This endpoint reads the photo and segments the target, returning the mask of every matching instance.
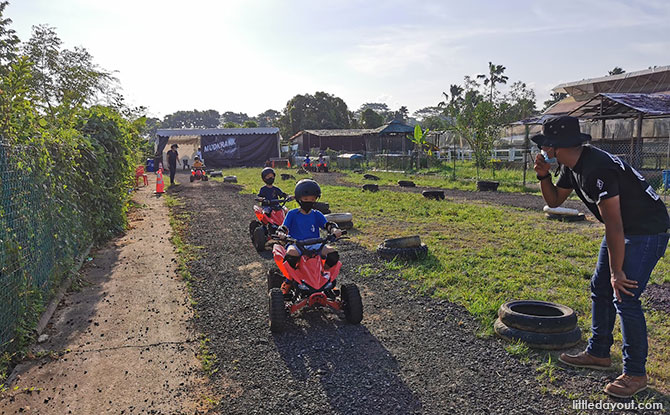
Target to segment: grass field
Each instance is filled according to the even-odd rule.
[[[381,191],[377,193],[363,192],[358,188],[339,186],[323,186],[323,201],[328,201],[335,212],[352,212],[356,228],[351,234],[353,240],[372,250],[385,238],[419,234],[430,250],[428,257],[415,263],[388,263],[386,267],[398,271],[420,291],[462,305],[480,321],[482,335],[491,335],[498,307],[504,302],[514,299],[535,299],[559,302],[577,310],[584,340],[590,335],[590,306],[589,283],[604,230],[601,224],[592,222],[570,223],[547,221],[542,213],[505,206],[428,200],[415,193]],[[647,311],[650,345],[648,371],[661,390],[670,391],[670,320],[665,312]],[[261,185],[258,169],[225,170],[225,174],[235,174],[246,192],[256,192]],[[661,260],[652,276],[652,283],[670,282],[670,256]],[[620,334],[617,329],[613,354],[615,361],[620,362]],[[363,275],[378,271],[360,263],[359,272]],[[382,180],[395,181],[399,177],[392,173],[381,173]],[[278,181],[278,185],[289,194],[292,188]]]

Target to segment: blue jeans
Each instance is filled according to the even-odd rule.
[[[625,253],[623,270],[628,279],[638,281],[637,289],[629,289],[633,296],[621,293],[622,303],[617,302],[611,283],[611,276],[606,239],[603,237],[595,272],[591,280],[592,316],[592,336],[586,351],[593,356],[604,358],[610,356],[610,349],[613,343],[613,331],[616,315],[620,317],[623,345],[622,349],[624,368],[623,372],[632,376],[642,376],[646,374],[645,366],[648,350],[646,322],[639,298],[648,283],[651,273],[659,259],[664,255],[670,235],[666,234],[655,235],[625,235]]]

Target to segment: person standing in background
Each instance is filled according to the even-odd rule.
[[[176,173],[177,163],[182,163],[178,159],[178,154],[177,150],[178,146],[177,144],[172,144],[171,149],[167,152],[168,164],[170,172],[170,186],[175,184],[174,178]]]

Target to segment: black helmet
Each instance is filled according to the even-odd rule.
[[[305,196],[316,196],[318,199],[321,195],[321,191],[320,187],[316,181],[309,179],[302,179],[297,183],[294,191],[295,197],[298,200]]]
[[[267,167],[262,170],[261,175],[262,180],[265,180],[265,177],[270,174],[276,175],[275,171],[271,167]]]

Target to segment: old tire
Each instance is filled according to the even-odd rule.
[[[576,215],[571,215],[553,214],[547,213],[546,215],[547,219],[552,220],[556,220],[564,222],[571,222],[584,221],[585,217],[584,213],[580,213]]]
[[[351,222],[354,216],[350,213],[331,213],[326,215],[325,215],[327,220],[338,224],[347,222]]]
[[[377,249],[377,253],[381,258],[391,260],[395,258],[406,260],[414,260],[422,258],[426,256],[428,252],[428,247],[424,244],[418,247],[402,248],[392,248],[386,247],[382,244],[380,244]]]
[[[295,180],[295,177],[292,175],[284,173],[281,174],[281,179],[284,180],[291,180],[291,179]]]
[[[413,236],[388,239],[383,241],[383,245],[388,248],[412,248],[421,246],[421,240],[419,236],[415,235]]]
[[[362,321],[363,315],[363,307],[359,289],[356,284],[350,283],[350,284],[341,284],[341,294],[343,310],[347,321],[352,324],[358,324]]]
[[[284,277],[278,269],[274,268],[274,269],[269,270],[267,275],[268,291],[272,290],[274,288],[281,288],[282,284],[284,281]]]
[[[445,199],[445,195],[444,191],[440,190],[426,190],[422,192],[423,196],[428,199],[440,200],[444,200]]]
[[[223,172],[221,171],[207,171],[207,175],[208,174],[212,177],[223,177]]]
[[[224,183],[237,183],[237,177],[235,176],[228,176],[224,177]]]
[[[498,185],[499,187],[499,182],[489,181],[477,181],[477,190],[480,191],[497,191]]]
[[[343,230],[348,230],[353,228],[354,226],[353,220],[348,222],[346,222],[338,223],[338,227]]]
[[[581,330],[577,327],[570,331],[562,333],[540,333],[521,330],[507,326],[498,318],[494,324],[494,330],[497,335],[505,340],[514,341],[522,341],[530,347],[535,348],[552,350],[565,349],[569,348],[577,344],[581,339]]]
[[[378,192],[379,188],[377,184],[366,184],[362,187],[364,191]]]
[[[190,177],[190,179],[189,177],[191,183],[194,182],[195,178],[192,174]]]
[[[331,212],[329,208],[329,204],[324,202],[315,202],[313,207],[314,209],[319,211],[325,215],[326,214],[330,214]]]
[[[283,331],[285,328],[287,320],[287,314],[285,306],[284,299],[281,289],[277,288],[272,288],[269,293],[269,307],[270,327],[271,331],[277,333]]]
[[[416,186],[414,182],[413,181],[399,180],[398,183],[399,186],[404,187],[414,187]]]
[[[518,300],[505,303],[498,309],[498,316],[502,323],[511,328],[538,333],[564,333],[573,330],[577,325],[577,314],[570,308],[563,305],[550,302],[527,300]]]
[[[371,174],[364,174],[363,178],[370,180],[375,180],[375,181],[379,180],[379,177]]]
[[[253,239],[253,244],[257,251],[261,252],[265,250],[265,244],[267,241],[267,236],[265,230],[263,226],[258,226],[254,231],[252,241]]]

